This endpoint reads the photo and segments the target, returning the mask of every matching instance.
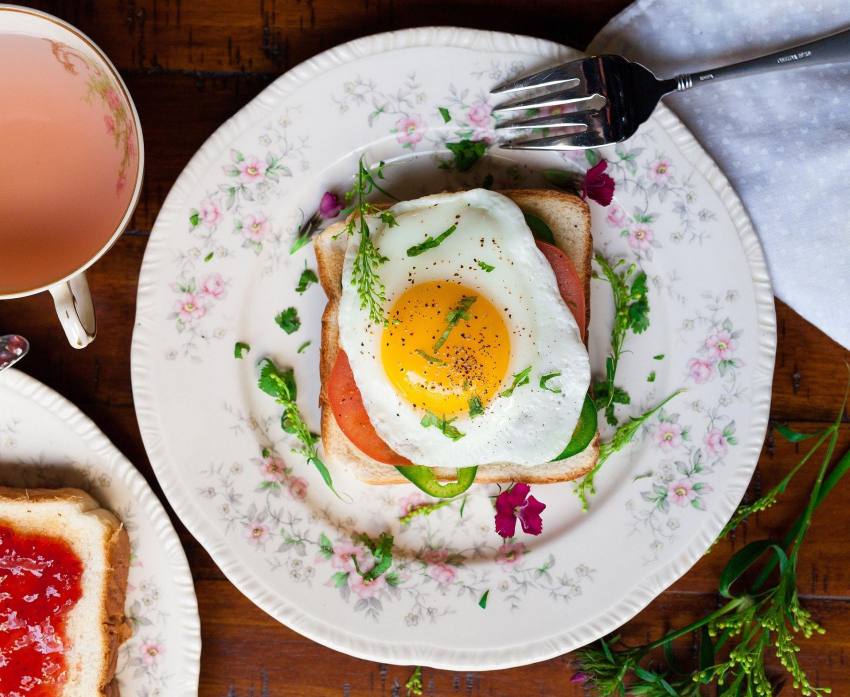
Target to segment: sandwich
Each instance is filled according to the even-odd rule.
[[[517,190],[501,193],[478,189],[398,203],[368,220],[369,241],[380,261],[371,268],[381,285],[383,321],[375,321],[374,298],[363,293],[362,234],[341,221],[324,230],[314,241],[320,280],[328,299],[322,320],[321,373],[322,440],[328,462],[349,469],[359,480],[373,485],[413,482],[432,495],[454,495],[471,483],[551,483],[573,480],[593,469],[599,454],[596,412],[588,395],[590,369],[585,340],[589,320],[592,241],[588,206],[579,197],[556,191]],[[437,486],[436,482],[456,481],[463,486]]]
[[[50,694],[56,697],[118,697],[115,675],[119,645],[132,633],[123,620],[130,556],[129,537],[119,520],[84,492],[76,489],[15,489],[0,487],[0,686],[2,695]]]

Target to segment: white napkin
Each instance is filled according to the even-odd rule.
[[[838,342],[850,349],[850,62],[787,70],[697,87],[684,93],[669,95],[663,101],[677,113],[726,174],[741,197],[760,236],[768,260],[775,295]],[[824,36],[850,26],[850,0],[638,0],[609,22],[588,46],[589,54],[616,53],[643,64],[663,78],[737,62]]]

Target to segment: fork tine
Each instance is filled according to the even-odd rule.
[[[510,83],[502,85],[491,90],[491,94],[499,94],[555,85],[574,80],[580,80],[583,76],[583,68],[584,58],[543,70]]]
[[[609,144],[609,142],[601,132],[593,128],[588,128],[587,130],[573,134],[553,136],[537,139],[511,142],[500,144],[501,149],[549,150],[553,151],[591,149]]]
[[[493,112],[509,111],[536,107],[555,106],[569,104],[579,102],[588,99],[594,95],[588,94],[586,90],[581,84],[571,89],[556,92],[536,97],[509,102],[494,108]]]
[[[556,127],[589,126],[593,125],[600,114],[599,110],[592,109],[587,110],[542,117],[533,118],[525,120],[508,122],[501,122],[496,125],[496,129],[532,129],[544,127]]]

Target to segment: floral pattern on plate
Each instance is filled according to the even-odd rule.
[[[533,39],[465,30],[429,29],[382,35],[334,49],[279,80],[208,142],[174,187],[151,236],[141,274],[133,352],[134,391],[143,436],[158,477],[179,515],[241,590],[278,619],[324,644],[374,660],[460,669],[502,668],[552,657],[615,629],[693,565],[731,515],[751,476],[766,426],[775,334],[771,290],[757,238],[729,185],[677,120],[662,107],[632,140],[596,154],[501,151],[495,146],[468,172],[457,171],[444,144],[466,138],[491,142],[496,121],[489,89],[501,80],[575,57],[569,49]],[[502,540],[494,531],[493,486],[474,486],[465,500],[401,523],[410,507],[428,502],[411,486],[369,487],[331,464],[335,486],[355,501],[348,505],[331,495],[315,468],[291,450],[300,445],[280,427],[280,408],[256,387],[257,361],[266,356],[295,369],[299,406],[309,427],[318,430],[320,320],[326,299],[317,284],[296,293],[302,271],[316,268],[310,245],[288,254],[298,233],[330,223],[320,212],[324,191],[343,195],[362,153],[369,162],[387,161],[385,186],[402,200],[457,187],[536,188],[547,186],[541,172],[557,167],[581,175],[602,156],[615,183],[614,199],[607,208],[590,203],[595,248],[609,258],[623,258],[647,273],[650,289],[650,330],[629,338],[618,376],[633,402],[616,408],[620,421],[649,409],[676,390],[686,389],[644,425],[628,450],[612,458],[599,473],[589,512],[583,513],[570,483],[531,487],[545,507],[542,534]],[[282,152],[263,134],[284,118],[289,143],[309,143],[309,167],[278,179],[267,202],[260,201],[239,166],[252,178]],[[602,374],[610,336],[611,304],[607,285],[593,282],[590,351],[595,374]],[[394,535],[393,567],[371,583],[352,572],[353,559],[369,562],[360,535],[375,539],[382,533]],[[202,294],[205,312],[178,331],[175,303],[183,293]],[[273,319],[289,306],[297,311],[301,328],[285,334]],[[262,251],[253,246],[248,230],[262,229]],[[234,194],[221,188],[245,185],[253,199]],[[247,344],[240,360],[234,357],[234,342]],[[269,237],[278,240],[273,255],[265,249]]]

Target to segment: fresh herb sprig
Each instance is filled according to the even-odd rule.
[[[614,414],[614,404],[630,404],[630,397],[627,392],[615,386],[615,376],[628,330],[638,335],[649,327],[649,309],[647,281],[646,274],[642,271],[635,274],[636,267],[633,263],[623,272],[618,273],[616,269],[626,263],[623,259],[611,265],[601,254],[595,254],[595,260],[602,270],[602,276],[594,271],[593,277],[608,281],[612,288],[615,310],[615,319],[612,334],[612,354],[606,358],[606,379],[597,383],[594,387],[594,403],[598,410],[604,410],[608,423],[617,426],[617,420]]]
[[[530,366],[516,374],[514,374],[512,383],[510,387],[502,392],[500,396],[507,397],[511,396],[516,388],[523,385],[528,384],[530,380],[529,376],[533,366]]]
[[[311,432],[304,421],[297,406],[297,389],[293,369],[280,370],[271,358],[264,358],[261,362],[262,367],[258,384],[263,391],[275,398],[276,402],[285,408],[281,420],[281,428],[287,433],[295,435],[302,443],[302,448],[292,450],[292,452],[302,455],[318,470],[329,489],[341,500],[351,501],[350,497],[342,495],[335,489],[330,472],[319,457],[317,447],[319,436]]]
[[[676,391],[651,410],[638,417],[630,417],[630,420],[619,427],[610,441],[600,444],[597,463],[581,480],[573,492],[578,496],[582,503],[583,510],[588,511],[588,496],[595,494],[594,477],[609,457],[623,448],[628,444],[643,424],[654,414],[682,391]]]
[[[380,254],[374,245],[368,225],[367,217],[378,217],[391,228],[398,224],[390,211],[380,209],[366,199],[376,190],[392,199],[398,200],[375,181],[385,179],[383,172],[386,165],[382,162],[374,168],[368,168],[361,156],[358,165],[358,169],[352,189],[346,193],[345,198],[352,205],[340,213],[352,216],[345,226],[345,233],[351,237],[358,231],[360,235],[358,251],[353,264],[352,285],[356,285],[362,309],[368,308],[370,321],[378,325],[386,326],[388,322],[382,306],[386,300],[385,289],[377,274],[377,269],[389,259]]]
[[[407,249],[407,255],[410,257],[415,257],[429,250],[437,247],[457,229],[457,225],[451,225],[449,228],[436,237],[430,237],[421,243],[414,245]]]
[[[437,428],[447,437],[454,441],[456,441],[465,436],[458,428],[452,425],[457,418],[446,419],[445,415],[441,418],[429,410],[426,410],[426,414],[421,421],[421,425],[425,428],[433,426]]]
[[[477,296],[465,296],[460,301],[456,307],[446,313],[446,320],[448,325],[442,334],[432,347],[435,354],[443,345],[456,325],[462,320],[467,321],[472,318],[469,312],[471,307],[477,300]]]
[[[371,552],[375,566],[366,571],[361,571],[358,565],[357,559],[355,555],[351,556],[355,569],[358,574],[365,582],[370,583],[374,581],[383,574],[391,567],[393,557],[392,552],[393,540],[393,536],[384,533],[380,533],[378,541],[374,542],[367,534],[363,533],[359,538],[366,548]]]
[[[407,692],[407,697],[412,697],[413,694],[418,696],[423,694],[423,687],[421,679],[421,666],[416,666],[414,671],[405,685]]]
[[[583,683],[593,697],[611,697],[628,695],[697,697],[702,694],[703,686],[717,684],[719,697],[766,697],[774,693],[773,683],[766,673],[765,659],[773,652],[803,696],[818,697],[831,693],[831,688],[814,686],[798,661],[799,644],[796,635],[806,638],[824,631],[801,605],[796,584],[798,554],[816,509],[850,468],[850,451],[841,456],[827,477],[847,399],[847,393],[836,420],[823,432],[803,435],[785,428],[776,430],[793,442],[819,436],[815,444],[796,467],[773,489],[753,504],[739,507],[732,524],[724,529],[721,537],[749,516],[770,506],[785,489],[793,476],[827,440],[827,448],[806,507],[781,541],[761,540],[748,544],[732,556],[721,574],[719,591],[728,601],[713,613],[684,628],[674,631],[657,641],[636,647],[613,648],[619,641],[618,636],[578,651],[579,670],[573,679]],[[684,672],[673,654],[672,641],[701,632],[697,667]],[[762,567],[752,584],[744,585],[741,580],[749,569],[760,562]],[[664,651],[665,663],[648,662],[649,655],[661,647]],[[778,565],[778,578],[772,587],[763,589]],[[718,653],[727,644],[727,659],[718,659]]]
[[[463,506],[465,503],[467,496],[461,496],[463,497],[442,500],[432,504],[424,504],[416,506],[410,509],[406,515],[399,518],[399,523],[404,524],[409,523],[414,518],[420,515],[427,517],[432,513],[440,509],[461,501]]]

